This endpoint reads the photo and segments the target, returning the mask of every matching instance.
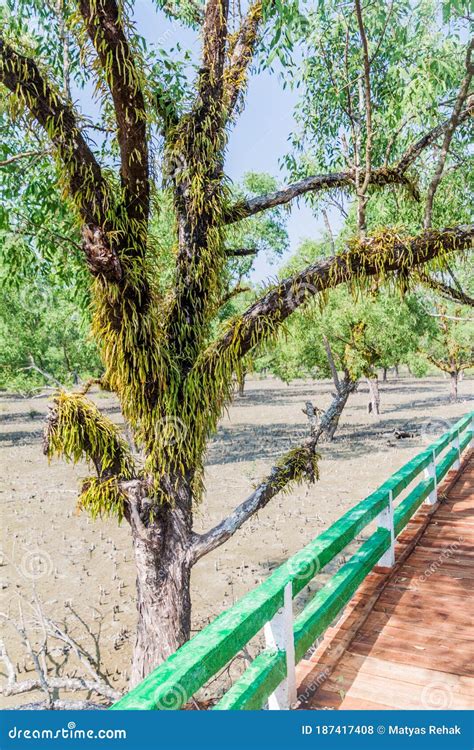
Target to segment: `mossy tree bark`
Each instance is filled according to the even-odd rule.
[[[78,4],[85,30],[96,52],[100,86],[107,84],[116,118],[116,137],[120,160],[120,172],[110,179],[110,167],[103,169],[81,129],[81,119],[46,75],[44,66],[21,54],[0,38],[0,81],[46,130],[61,164],[82,230],[84,259],[90,272],[94,309],[93,332],[101,348],[108,386],[116,393],[143,460],[137,463],[114,425],[82,394],[59,394],[45,429],[45,452],[91,463],[96,474],[85,481],[78,503],[93,516],[112,514],[130,523],[137,573],[138,624],[132,674],[134,684],[190,637],[190,570],[200,557],[223,543],[288,483],[317,477],[317,448],[321,425],[311,439],[282,457],[259,488],[216,527],[201,536],[192,531],[193,507],[203,496],[203,465],[207,441],[232,395],[234,379],[243,358],[276,333],[286,318],[309,298],[343,283],[362,284],[364,279],[407,270],[472,246],[473,226],[460,226],[404,238],[389,232],[349,243],[345,252],[321,260],[277,284],[213,338],[212,325],[219,307],[227,255],[223,237],[225,226],[308,193],[334,188],[356,189],[353,171],[307,178],[271,194],[232,203],[223,169],[228,127],[243,96],[247,72],[264,27],[262,0],[252,1],[237,33],[228,34],[228,0],[207,0],[202,25],[203,50],[193,103],[184,114],[177,112],[171,93],[154,78],[152,102],[140,59],[127,38],[124,7],[115,0],[80,0]],[[164,178],[173,199],[176,223],[176,262],[173,282],[164,294],[157,281],[150,251],[151,179],[148,144],[153,130],[148,114],[152,106],[158,110],[164,144]],[[444,133],[440,125],[413,144],[395,165],[361,169],[357,177],[370,187],[411,184],[409,170],[422,151]],[[321,428],[328,429],[339,405],[328,408]],[[469,115],[461,112],[459,123]]]

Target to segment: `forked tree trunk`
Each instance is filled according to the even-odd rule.
[[[380,414],[380,401],[379,386],[378,377],[376,376],[372,378],[366,378],[367,383],[369,388],[369,400],[367,409],[369,414],[378,415]]]
[[[450,391],[452,400],[457,400],[458,396],[458,386],[459,374],[457,370],[451,370],[450,375]]]

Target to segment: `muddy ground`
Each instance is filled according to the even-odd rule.
[[[1,487],[3,550],[1,565],[2,613],[18,625],[22,621],[34,644],[41,638],[41,617],[38,612],[62,625],[92,656],[117,690],[126,687],[135,620],[133,559],[126,522],[120,527],[113,521],[94,521],[75,512],[78,481],[88,469],[56,461],[49,466],[41,451],[42,422],[47,411],[49,395],[26,399],[8,394],[0,394],[0,459],[3,479]],[[227,544],[197,563],[192,578],[193,627],[196,631],[266,577],[268,572],[318,534],[473,407],[473,379],[460,382],[460,399],[455,404],[449,401],[449,383],[442,376],[419,379],[390,376],[381,386],[382,415],[375,419],[366,414],[367,389],[364,384],[350,399],[334,443],[321,445],[320,480],[315,485],[296,487],[291,493],[278,497],[235,535]],[[206,472],[207,500],[196,510],[195,527],[198,532],[208,529],[240,503],[281,454],[308,436],[308,423],[302,410],[307,399],[323,409],[331,400],[332,384],[328,381],[304,381],[286,385],[274,379],[248,381],[244,397],[237,398],[209,447]],[[2,627],[8,655],[21,680],[33,678],[31,661],[19,634],[11,622]],[[50,640],[49,668],[60,673],[84,673],[72,650]],[[91,395],[114,421],[121,422],[120,411],[110,393]],[[312,588],[319,587],[356,546],[357,542],[317,578]],[[418,436],[398,441],[393,436],[394,428],[415,428]],[[4,700],[5,706],[33,701],[34,693]]]

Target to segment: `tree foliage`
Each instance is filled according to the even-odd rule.
[[[450,227],[432,227],[432,207],[455,148],[462,144],[471,107],[466,104],[472,73],[471,44],[462,69],[460,44],[441,40],[442,30],[432,28],[438,5],[423,3],[412,12],[405,2],[387,7],[381,0],[362,10],[359,0],[351,8],[330,3],[311,4],[265,0],[231,4],[226,0],[158,2],[160,9],[200,34],[200,55],[147,42],[134,27],[134,3],[123,0],[62,0],[54,5],[36,0],[9,0],[1,19],[0,81],[7,96],[2,115],[9,136],[1,168],[7,170],[7,205],[1,219],[4,232],[29,240],[7,243],[6,263],[15,264],[27,275],[34,265],[46,275],[60,273],[68,290],[77,288],[73,279],[85,278],[85,293],[90,301],[92,331],[109,385],[115,393],[142,457],[133,467],[119,460],[105,467],[104,458],[115,455],[118,437],[104,414],[97,416],[83,393],[58,394],[47,425],[46,452],[94,461],[98,475],[84,486],[79,503],[94,515],[114,509],[130,523],[137,565],[138,628],[132,680],[138,680],[190,636],[190,569],[200,555],[220,545],[289,482],[317,478],[317,434],[282,458],[260,488],[224,522],[201,536],[193,531],[193,509],[204,497],[203,470],[207,441],[233,394],[233,379],[247,357],[274,338],[299,307],[343,284],[364,295],[390,277],[405,292],[413,269],[444,268],[450,259],[472,246],[473,228],[455,221]],[[303,69],[303,159],[289,163],[298,181],[280,188],[252,175],[238,196],[224,173],[227,142],[245,101],[248,76],[257,61],[270,67],[284,62],[290,79]],[[231,319],[221,313],[240,271],[228,263],[237,241],[267,246],[283,245],[284,230],[278,208],[303,195],[341,192],[356,196],[357,232],[343,236],[331,256],[320,258],[267,288]],[[407,191],[418,199],[417,161],[441,142],[441,151],[426,192],[432,204],[415,232],[397,226],[371,227],[368,212],[373,192],[390,188]],[[343,77],[332,89],[324,85],[325,45]],[[429,58],[426,34],[421,59],[414,40],[430,16],[434,56]],[[93,117],[84,114],[76,100],[81,88],[93,99]],[[431,113],[397,131],[403,111]],[[358,103],[348,122],[344,120],[344,97],[348,90]],[[323,54],[313,55],[323,34]],[[294,44],[301,44],[302,66]],[[269,219],[252,219],[271,210]],[[105,454],[91,456],[92,445]],[[410,80],[400,78],[408,65]]]

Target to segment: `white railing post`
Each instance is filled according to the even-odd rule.
[[[460,444],[459,433],[459,429],[456,433],[456,435],[453,440],[453,446],[457,449],[458,457],[453,464],[453,468],[457,468],[456,469],[460,468],[461,463],[460,458],[461,460]]]
[[[379,515],[377,519],[378,526],[388,529],[390,531],[391,541],[390,546],[378,561],[377,565],[384,567],[392,567],[395,563],[395,541],[394,526],[393,503],[393,493],[391,489],[389,492],[388,505]]]
[[[433,449],[432,454],[432,459],[429,465],[425,468],[424,473],[425,478],[429,479],[433,479],[434,485],[433,489],[425,500],[425,504],[430,505],[434,505],[437,501],[437,487],[436,472],[435,453]]]
[[[284,605],[264,627],[264,633],[267,648],[275,648],[286,652],[287,676],[268,698],[268,710],[289,710],[296,702],[296,683],[294,637],[293,624],[292,581],[285,586],[284,593]]]

